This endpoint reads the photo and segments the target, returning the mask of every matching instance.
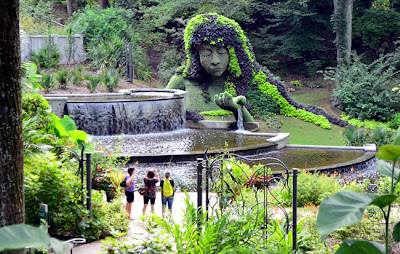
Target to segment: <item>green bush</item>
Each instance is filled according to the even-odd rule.
[[[83,80],[85,69],[85,67],[81,65],[77,65],[75,69],[71,74],[72,77],[71,78],[73,84],[76,85],[80,85]]]
[[[113,92],[115,88],[116,88],[118,84],[120,79],[120,75],[117,70],[113,69],[108,69],[104,76],[103,82],[108,92]]]
[[[105,41],[101,41],[95,44],[91,44],[87,46],[87,56],[91,61],[92,66],[101,70],[105,70],[113,68],[125,68],[124,64],[126,56],[125,55],[128,42],[127,40],[116,36],[114,36]]]
[[[400,126],[400,112],[399,112],[397,113],[396,113],[394,117],[388,122],[388,127],[394,129],[398,129]]]
[[[54,82],[52,74],[48,73],[42,73],[42,77],[40,83],[40,84],[45,91],[45,93],[49,93],[54,87]]]
[[[391,91],[392,87],[397,83],[394,79],[396,74],[394,67],[390,65],[387,57],[382,57],[368,65],[363,63],[358,55],[353,54],[353,58],[349,67],[343,67],[339,69],[337,74],[335,70],[325,71],[325,79],[329,79],[335,81],[338,85],[333,94],[335,104],[352,118],[357,118],[361,120],[375,120],[384,122],[390,120],[393,115],[400,109],[400,98],[395,93]]]
[[[62,68],[55,74],[55,78],[58,83],[59,87],[62,89],[66,89],[68,86],[68,82],[70,78],[70,74],[66,68]]]
[[[24,186],[25,190],[26,222],[30,224],[38,224],[37,214],[39,205],[42,202],[48,205],[50,215],[49,232],[52,235],[62,237],[83,237],[89,242],[93,241],[111,234],[119,235],[128,230],[128,225],[127,214],[123,207],[122,194],[119,195],[113,202],[108,204],[104,200],[104,194],[92,191],[92,217],[89,216],[89,212],[83,204],[83,202],[86,198],[86,193],[81,188],[80,180],[79,176],[75,174],[77,162],[74,160],[70,161],[66,158],[61,158],[67,162],[60,163],[59,158],[49,153],[43,156],[30,157],[29,161],[26,161],[25,178]]]
[[[362,16],[354,18],[353,33],[353,39],[359,40],[361,39],[362,43],[361,50],[367,53],[369,59],[373,59],[378,57],[379,52],[393,52],[395,45],[395,40],[399,38],[400,34],[398,27],[400,20],[400,14],[398,10],[394,8],[371,7],[364,12]]]
[[[167,84],[172,76],[175,75],[176,71],[179,67],[183,65],[185,59],[184,55],[180,54],[179,54],[177,50],[173,48],[174,49],[167,50],[163,55],[158,66],[158,74],[160,79],[160,83]]]
[[[271,97],[276,103],[280,109],[280,114],[291,117],[295,117],[301,120],[313,123],[322,127],[323,128],[328,129],[332,128],[329,122],[324,116],[315,114],[307,111],[303,109],[297,109],[293,106],[289,104],[289,103],[279,92],[276,86],[271,85],[267,80],[266,74],[261,71],[255,75],[254,80],[258,83],[258,87],[262,93]]]
[[[126,61],[125,56],[128,45],[131,42],[133,46],[133,53],[134,69],[136,77],[141,80],[147,81],[151,80],[151,69],[149,66],[147,56],[143,49],[138,44],[139,38],[133,27],[133,12],[120,8],[111,7],[106,9],[102,9],[98,6],[94,7],[87,6],[83,12],[79,12],[74,15],[75,20],[70,25],[74,33],[83,33],[88,40],[87,45],[88,57],[94,62],[91,64],[100,69],[105,69],[116,68],[120,69],[120,73],[125,72],[123,64]]]
[[[86,78],[89,82],[87,85],[87,87],[91,93],[94,93],[96,90],[98,86],[102,81],[103,80],[103,76],[101,75],[95,76],[97,75],[87,75]]]
[[[42,48],[38,51],[33,51],[32,54],[32,62],[33,62],[41,68],[48,69],[52,69],[57,68],[59,62],[61,58],[61,55],[57,48],[56,44],[51,36],[49,36],[46,42],[47,44],[46,46]]]
[[[362,146],[369,143],[375,143],[378,148],[386,144],[393,142],[395,135],[393,131],[391,131],[384,127],[377,127],[373,130],[367,130],[359,128],[352,126],[350,126],[345,129],[343,133],[343,137],[345,141],[347,146]]]
[[[37,129],[38,128],[44,127],[50,123],[51,108],[47,101],[43,98],[43,96],[37,93],[23,93],[22,96],[22,114],[24,119],[36,118],[37,119],[36,124],[35,123]]]
[[[94,7],[87,5],[83,12],[74,12],[74,20],[71,22],[70,26],[74,34],[84,34],[86,39],[92,44],[95,45],[104,41],[108,41],[115,36],[129,41],[134,39],[133,17],[133,13],[131,11],[120,8],[109,7],[111,8],[101,9],[98,5]]]
[[[361,184],[359,185],[352,182],[346,184],[342,186],[340,185],[337,172],[328,176],[328,174],[312,173],[308,171],[304,170],[298,174],[298,189],[297,193],[298,199],[298,207],[311,206],[319,206],[321,202],[324,198],[334,194],[342,190],[346,189],[350,189],[354,191],[362,192],[365,188],[365,186]],[[279,184],[279,188],[273,190],[276,196],[278,196],[278,200],[282,201],[285,205],[290,206],[292,205],[292,192],[283,187],[281,182]],[[291,177],[289,181],[289,186],[293,186],[292,179]]]

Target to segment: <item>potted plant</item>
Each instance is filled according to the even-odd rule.
[[[110,174],[113,172],[111,168],[98,165],[96,171],[94,171],[92,181],[92,188],[96,190],[102,190],[106,192],[107,200],[107,202],[112,202],[110,201],[114,198],[115,190],[118,188],[112,183]]]

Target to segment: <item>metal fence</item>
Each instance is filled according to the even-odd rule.
[[[204,159],[198,159],[197,176],[198,207],[199,211],[203,211],[203,190],[205,190],[205,209],[208,215],[219,213],[220,214],[227,212],[235,213],[237,218],[248,212],[253,213],[257,215],[255,226],[259,227],[264,232],[260,244],[265,241],[276,231],[276,225],[273,220],[276,215],[286,222],[284,231],[287,235],[292,229],[292,240],[293,251],[297,252],[297,169],[289,170],[283,162],[278,159],[272,157],[268,157],[253,159],[234,154],[225,154],[209,159],[206,152]],[[286,209],[277,196],[271,191],[280,181],[282,188],[292,193],[292,207],[293,217],[291,220]],[[279,167],[286,173],[278,176],[274,176],[268,173],[268,168],[272,166]],[[243,165],[255,165],[250,171],[248,166],[244,166],[238,162],[246,163]]]
[[[52,34],[51,37],[54,41],[61,55],[61,58],[59,64],[73,64],[81,62],[85,60],[85,56],[83,40],[83,34],[75,34],[71,43],[67,35],[58,35]],[[21,61],[26,62],[31,60],[32,52],[36,52],[43,48],[48,44],[49,36],[47,35],[32,35],[30,36],[21,36]]]

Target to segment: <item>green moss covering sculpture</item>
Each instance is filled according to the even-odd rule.
[[[295,117],[319,125],[324,128],[331,128],[330,122],[345,127],[347,123],[326,113],[321,109],[314,106],[303,105],[294,101],[287,93],[283,83],[258,64],[255,58],[250,44],[242,29],[236,22],[223,16],[211,13],[199,15],[190,20],[186,28],[184,36],[187,63],[170,79],[166,89],[181,89],[186,91],[186,106],[188,110],[197,112],[217,110],[221,108],[227,110],[232,111],[237,120],[239,106],[245,106],[243,110],[243,120],[250,123],[254,121],[249,111],[253,103],[251,98],[245,98],[250,91],[260,93],[278,106],[280,114]]]

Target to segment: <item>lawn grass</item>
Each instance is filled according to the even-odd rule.
[[[303,94],[301,90],[298,94],[290,96],[297,102],[308,105],[313,105],[322,108],[329,114],[339,117],[339,115],[332,110],[330,106],[331,104],[332,93],[328,90],[316,89],[312,90],[304,93]]]
[[[277,116],[283,121],[283,125],[279,132],[290,133],[290,144],[311,145],[322,145],[343,146],[344,142],[342,139],[342,131],[345,129],[336,125],[332,125],[332,129],[324,129],[314,124],[307,122],[302,121],[296,118],[283,116]]]
[[[328,130],[311,123],[302,121],[296,118],[283,116],[279,115],[278,118],[282,120],[283,124],[282,128],[278,131],[283,132],[290,133],[290,144],[309,145],[321,145],[344,146],[345,144],[342,135],[344,128],[332,124],[332,128]],[[294,100],[302,104],[313,105],[323,108],[328,113],[337,116],[332,110],[330,106],[331,97],[332,93],[328,90],[324,89],[314,89],[310,91],[298,91],[296,95],[290,95]],[[254,120],[259,121],[259,132],[265,132],[270,133],[275,131],[269,129],[264,123],[257,119]],[[206,116],[205,119],[207,120],[222,121],[221,117],[214,117]],[[234,116],[224,117],[224,121],[234,121]]]

